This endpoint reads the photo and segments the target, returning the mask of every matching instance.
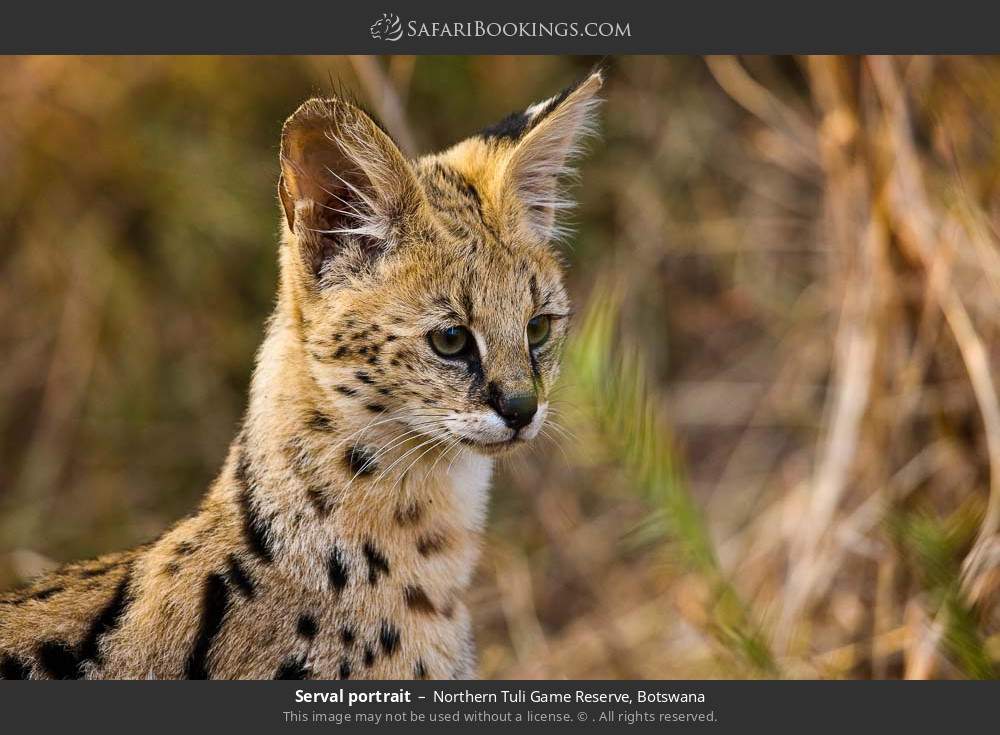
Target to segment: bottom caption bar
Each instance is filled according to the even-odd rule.
[[[878,730],[941,733],[945,727],[967,731],[992,718],[1000,686],[995,682],[856,682],[762,681],[641,682],[603,681],[569,682],[297,682],[0,682],[0,708],[8,732],[45,732],[84,725],[100,726],[102,733],[133,732],[150,725],[156,729],[193,728],[198,732],[214,727],[245,733],[303,732],[327,728],[348,732],[384,729],[501,729],[505,732],[537,732],[554,728],[590,732],[686,730],[744,733],[766,727],[768,733],[813,733]]]

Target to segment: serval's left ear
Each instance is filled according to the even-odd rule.
[[[574,203],[565,196],[562,185],[565,179],[574,173],[571,163],[582,150],[582,141],[596,129],[595,109],[601,100],[596,96],[603,83],[602,73],[596,72],[552,98],[533,105],[523,112],[514,114],[482,133],[484,138],[505,138],[513,145],[502,168],[504,188],[521,204],[521,225],[528,228],[531,234],[545,241],[557,240],[568,234],[558,219],[559,211],[574,207]]]

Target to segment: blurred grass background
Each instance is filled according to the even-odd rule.
[[[1000,657],[1000,405],[995,384],[1000,351],[1000,60],[989,58],[712,58],[625,57],[609,59],[602,138],[584,162],[569,280],[579,314],[559,396],[557,440],[503,464],[495,485],[488,537],[472,599],[483,677],[994,677]],[[344,85],[377,111],[403,146],[416,153],[445,146],[585,74],[597,58],[537,57],[286,57],[0,58],[0,589],[64,561],[145,542],[193,507],[219,467],[241,415],[253,357],[275,290],[277,143],[281,123],[304,97]]]

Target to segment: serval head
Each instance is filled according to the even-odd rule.
[[[562,187],[585,136],[592,131],[602,75],[595,73],[557,95],[533,105],[438,154],[407,160],[385,129],[357,105],[342,99],[310,99],[285,122],[282,136],[279,193],[284,215],[282,258],[282,300],[298,327],[310,372],[330,409],[367,411],[373,421],[396,422],[416,436],[440,439],[443,445],[464,444],[484,454],[495,454],[537,437],[545,420],[571,310],[556,244],[568,234],[559,214],[572,205]]]

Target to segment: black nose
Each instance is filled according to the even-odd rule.
[[[491,404],[496,412],[503,418],[508,427],[515,429],[521,429],[530,423],[537,410],[537,397],[533,393],[509,395],[499,393],[493,397]]]

